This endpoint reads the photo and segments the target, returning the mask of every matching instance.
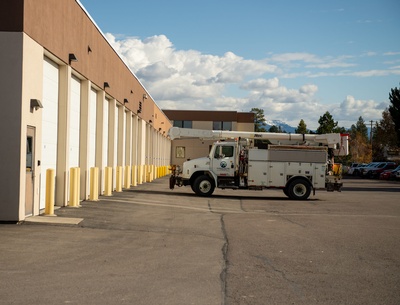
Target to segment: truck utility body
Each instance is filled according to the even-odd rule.
[[[320,135],[308,135],[219,131],[196,130],[174,127],[168,132],[171,138],[225,139],[214,143],[207,157],[185,161],[182,169],[174,166],[170,181],[170,188],[190,185],[193,191],[200,196],[210,196],[216,187],[223,189],[252,189],[259,190],[269,188],[280,188],[290,199],[306,200],[315,189],[326,189],[330,191],[341,190],[342,184],[338,166],[334,166],[333,155],[346,155],[348,151],[347,135],[334,134]],[[275,144],[268,145],[268,149],[258,149],[252,146],[252,139],[271,139]]]

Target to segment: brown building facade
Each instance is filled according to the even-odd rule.
[[[253,131],[254,131],[254,112],[220,111],[181,110],[164,110],[163,111],[170,120],[174,126],[186,128],[210,130]],[[185,160],[208,156],[213,141],[198,139],[178,139],[173,141],[172,140],[171,157],[171,164],[182,165]]]
[[[112,168],[112,191],[119,190],[121,185],[126,188],[154,179],[162,173],[170,162],[170,142],[166,134],[171,125],[169,119],[157,105],[151,95],[114,50],[78,0],[16,0],[2,2],[0,12],[0,88],[2,93],[0,118],[1,138],[0,160],[3,173],[0,177],[0,221],[19,221],[30,215],[37,215],[44,209],[48,170],[54,170],[54,205],[67,206],[71,199],[71,168],[79,168],[79,200],[89,199],[90,169],[95,168],[99,169],[98,196],[105,193],[105,169]]]

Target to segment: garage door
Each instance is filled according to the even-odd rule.
[[[97,93],[94,89],[91,89],[90,93],[89,110],[89,168],[91,167],[95,167],[96,145],[96,113],[97,109],[96,105]]]
[[[43,100],[42,123],[42,149],[41,170],[40,209],[45,208],[45,197],[46,175],[46,170],[50,168],[56,170],[57,152],[57,141],[58,119],[58,102],[59,80],[59,69],[57,64],[45,57],[43,63]]]
[[[80,147],[79,143],[80,139],[80,108],[81,88],[81,84],[79,79],[73,76],[72,75],[71,82],[71,90],[70,109],[70,113],[69,136],[70,136],[69,143],[69,168],[74,167],[79,167],[79,157]]]
[[[109,118],[109,100],[107,99],[104,100],[104,104],[103,111],[104,109],[103,130],[103,163],[101,163],[105,166],[108,166],[108,136],[109,128],[108,130]]]

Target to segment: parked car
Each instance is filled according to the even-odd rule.
[[[390,173],[390,176],[389,180],[399,180],[396,175],[399,175],[400,178],[400,164],[397,168]]]
[[[359,168],[363,167],[367,165],[366,163],[352,163],[352,164],[349,169],[347,173],[348,175],[353,176],[357,176],[359,172]]]
[[[400,165],[395,168],[396,169],[391,169],[385,170],[380,174],[379,179],[384,180],[395,180],[396,178],[396,172],[400,170]]]
[[[372,162],[370,163],[366,164],[368,165],[362,166],[357,168],[357,175],[361,177],[365,176],[364,175],[363,173],[377,166],[383,162]]]
[[[395,174],[395,180],[400,180],[400,170],[398,170]]]
[[[364,171],[363,174],[364,177],[369,178],[378,178],[381,173],[386,170],[393,169],[397,168],[397,164],[393,162],[382,162],[376,166]]]

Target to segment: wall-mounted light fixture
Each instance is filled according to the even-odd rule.
[[[124,104],[128,103],[128,99],[125,98],[123,102],[124,102]]]
[[[133,94],[133,90],[131,90],[130,93]]]
[[[159,130],[160,132],[162,128],[159,128]]]
[[[104,89],[109,88],[110,88],[110,86],[108,82],[104,82]]]
[[[87,48],[88,52],[88,53],[92,52],[92,50],[88,44],[88,50]]]
[[[148,98],[147,94],[143,94],[143,99],[147,99]]]
[[[149,123],[152,123],[152,120],[149,120]]]
[[[43,108],[43,106],[40,101],[41,100],[35,99],[30,99],[30,107],[33,112],[33,109],[38,110],[39,108]]]
[[[69,64],[72,64],[70,63],[74,61],[78,61],[78,60],[74,53],[69,53],[69,58],[68,56],[69,62]]]

